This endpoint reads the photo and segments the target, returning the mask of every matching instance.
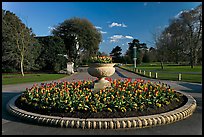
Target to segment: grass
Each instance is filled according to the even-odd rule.
[[[155,71],[160,72],[158,71],[165,72],[202,72],[202,67],[200,66],[196,66],[193,68],[188,67],[190,66],[164,66],[164,67],[163,71],[160,66],[158,67],[159,66],[155,67],[143,67],[141,66],[137,68],[144,70],[148,71],[146,70],[151,71]]]
[[[180,73],[182,74],[181,79],[181,81],[197,83],[202,83],[202,66],[194,66],[194,68],[192,68],[189,66],[182,66],[174,64],[164,64],[164,68],[162,71],[160,64],[158,63],[148,63],[150,64],[144,63],[146,64],[138,65],[137,68],[138,69],[142,70],[142,72],[143,73],[139,74],[143,76],[149,77],[149,72],[151,72],[151,78],[155,78],[155,73],[157,73],[157,79],[166,80],[178,81],[178,74]],[[133,64],[127,64],[129,65],[124,65],[120,67],[126,69],[132,72],[134,67]],[[145,71],[145,75],[144,75],[144,71]]]
[[[24,78],[21,74],[2,74],[2,85],[15,84],[26,83],[33,82],[37,82],[46,81],[59,79],[64,77],[68,75],[64,74],[46,74],[42,73],[44,74],[40,73],[41,74],[36,73],[38,74],[25,74]]]

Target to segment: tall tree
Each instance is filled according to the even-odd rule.
[[[160,60],[162,61],[166,60],[167,61],[173,61],[177,63],[180,61],[189,61],[192,69],[194,67],[193,66],[197,64],[198,60],[198,58],[202,60],[202,55],[200,54],[202,50],[202,4],[194,9],[187,11],[183,11],[178,18],[175,18],[171,20],[169,26],[166,28],[164,30],[155,40],[155,42]]]
[[[184,35],[185,39],[185,43],[187,46],[187,54],[190,58],[191,69],[193,66],[197,64],[199,52],[203,51],[202,50],[202,4],[200,5],[194,9],[187,12],[183,12],[180,16],[181,21],[183,25],[185,28]]]
[[[130,56],[132,60],[134,57],[134,52],[133,48],[135,45],[136,49],[136,54],[137,62],[139,65],[142,61],[142,57],[143,59],[144,52],[147,48],[146,43],[139,43],[141,42],[137,39],[133,39],[133,41],[127,44],[129,44],[129,47],[127,51],[126,50],[126,55]]]
[[[168,40],[167,38],[168,45],[168,49],[169,55],[168,53],[169,57],[168,55],[169,59],[169,61],[174,62],[178,64],[180,60],[181,61],[185,61],[182,59],[185,59],[185,55],[183,53],[184,49],[185,51],[184,40],[185,42],[183,35],[183,30],[184,30],[183,26],[178,19],[173,19],[175,20],[172,20],[168,28],[167,27],[165,31],[164,32],[166,36],[167,34]]]
[[[80,54],[84,54],[88,55],[85,57],[89,57],[95,55],[96,55],[97,52],[99,48],[99,44],[101,41],[101,37],[102,39],[101,33],[95,28],[93,24],[86,19],[76,18],[77,17],[69,19],[68,19],[61,23],[53,29],[52,33],[54,36],[58,36],[62,38],[64,41],[66,48],[69,61],[76,62],[77,54],[75,53],[80,52]],[[76,50],[76,43],[78,41],[79,45],[79,48],[77,52]],[[77,41],[76,40],[75,42],[75,37],[76,36],[77,38]],[[73,36],[74,33],[75,36]]]
[[[156,62],[157,61],[156,50],[154,47],[150,47],[148,53],[150,61],[151,62]]]
[[[122,53],[121,52],[122,50],[120,46],[115,46],[117,47],[113,48],[110,54],[111,57],[112,55],[113,61],[113,62],[117,63],[116,62],[118,63],[121,62],[121,55]]]
[[[168,37],[166,37],[166,36],[163,32],[161,35],[156,37],[156,41],[155,41],[157,52],[158,61],[159,61],[161,65],[161,69],[164,69],[164,65],[163,65],[166,60],[167,62],[168,56],[169,58],[168,45]]]
[[[35,51],[39,48],[33,45],[38,42],[35,40],[34,35],[31,28],[29,28],[13,13],[9,11],[3,10],[2,11],[2,29],[3,33],[2,42],[2,62],[3,66],[2,67],[8,66],[12,66],[18,69],[19,67],[22,75],[23,77],[24,75],[24,68],[30,69],[34,67],[34,61],[36,57]]]

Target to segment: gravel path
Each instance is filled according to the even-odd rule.
[[[74,135],[202,135],[202,84],[198,84],[185,82],[173,81],[161,80],[159,81],[169,84],[173,88],[187,93],[191,95],[195,98],[197,102],[197,106],[196,110],[191,117],[187,118],[187,119],[170,124],[161,126],[141,129],[118,129],[113,130],[107,129],[109,130],[91,129],[83,129],[59,128],[53,127],[43,126],[26,122],[19,119],[9,114],[6,110],[6,105],[9,100],[13,97],[19,94],[24,90],[32,86],[36,82],[30,83],[11,85],[2,85],[2,135],[63,135],[67,134]],[[147,80],[158,82],[159,80],[151,79],[142,77],[135,74],[119,68],[116,68],[116,72],[111,77],[112,79],[125,78],[130,78],[134,79],[141,78]],[[83,72],[78,72],[70,76],[57,80],[55,81],[61,81],[65,80],[69,81],[78,80],[83,80],[94,79],[96,78],[91,76],[85,71],[81,71]],[[53,82],[51,81],[46,81],[46,83]],[[40,84],[41,82],[36,83]]]

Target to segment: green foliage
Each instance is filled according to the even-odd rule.
[[[113,48],[110,54],[112,56],[113,60],[114,63],[118,63],[122,61],[121,55],[122,53],[121,52],[122,50],[120,46],[115,46],[117,47]]]
[[[137,39],[133,39],[133,41],[127,44],[129,44],[129,47],[126,53],[126,55],[130,57],[132,60],[133,63],[133,59],[136,54],[137,61],[137,64],[140,64],[142,61],[143,56],[145,51],[147,48],[146,44],[144,43],[139,43],[141,42]],[[136,48],[136,53],[134,53],[134,48],[133,50],[134,45]]]
[[[142,62],[147,63],[151,62],[150,61],[150,56],[149,52],[146,51],[144,54],[143,59],[142,57]]]
[[[2,11],[2,68],[3,72],[9,71],[9,67],[11,71],[14,70],[18,70],[19,72],[20,68],[23,75],[23,69],[28,70],[34,69],[36,68],[35,63],[35,59],[36,59],[38,55],[36,54],[39,49],[37,49],[39,48],[33,45],[37,43],[37,42],[34,38],[34,34],[32,33],[32,29],[28,28],[15,14],[9,11],[3,10]]]
[[[126,64],[132,64],[132,60],[133,60],[130,56],[126,55],[124,56],[123,57],[123,63]]]
[[[88,61],[91,63],[112,63],[112,57],[108,56],[96,56],[94,57],[90,57],[92,58]]]
[[[63,41],[60,37],[52,36],[47,36],[45,37],[36,37],[36,39],[38,39],[41,49],[38,59],[36,61],[36,65],[37,63],[40,67],[40,70],[45,71],[52,71],[57,72],[62,69],[65,68],[66,68],[66,63],[67,61],[65,57],[57,55],[59,54],[63,54],[62,55],[66,54],[66,51],[65,46]]]
[[[66,20],[55,27],[52,32],[54,36],[58,36],[63,39],[65,44],[66,50],[69,60],[75,62],[76,58],[78,58],[76,52],[77,54],[76,47],[76,43],[78,40],[79,44],[79,50],[77,51],[80,51],[80,60],[82,60],[85,58],[96,55],[97,52],[99,48],[99,44],[101,41],[101,34],[94,26],[93,24],[86,19],[75,18],[71,18]],[[73,33],[76,37],[77,35],[77,40],[72,36]]]
[[[160,84],[142,80],[139,79],[131,82],[131,79],[117,80],[113,80],[109,79],[113,88],[106,88],[101,90],[97,93],[93,93],[91,89],[93,86],[93,81],[77,81],[71,82],[63,81],[65,82],[44,83],[39,86],[35,85],[29,89],[27,89],[19,98],[22,105],[31,108],[43,111],[52,112],[78,112],[76,111],[85,112],[99,112],[103,111],[116,112],[123,112],[135,110],[140,111],[144,111],[150,107],[155,109],[169,104],[170,103],[175,100],[179,100],[179,96],[174,90],[170,88],[167,84],[161,83]]]

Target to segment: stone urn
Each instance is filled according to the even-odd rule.
[[[105,80],[105,78],[110,76],[114,74],[115,72],[114,63],[91,63],[93,64],[89,64],[88,72],[91,76],[96,77],[99,79],[95,81],[94,84],[94,90],[93,88],[94,92],[100,91],[98,90],[103,89],[106,87],[111,87],[111,83],[107,80]]]

